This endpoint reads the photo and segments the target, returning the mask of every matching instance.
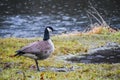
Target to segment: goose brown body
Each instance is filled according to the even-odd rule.
[[[42,60],[48,58],[54,50],[54,45],[50,39],[49,40],[43,41],[37,41],[31,44],[29,44],[29,45],[24,47],[20,50],[18,51],[21,51],[25,53],[25,54],[22,55],[33,59]]]
[[[51,55],[54,50],[54,45],[51,39],[50,38],[49,33],[50,31],[54,31],[52,27],[46,27],[44,33],[44,37],[42,41],[37,41],[30,44],[24,47],[17,51],[16,52],[18,53],[14,55],[17,56],[25,56],[35,60],[38,71],[39,69],[37,60],[42,60],[47,58]]]

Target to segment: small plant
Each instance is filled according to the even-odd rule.
[[[91,3],[92,2],[89,2],[90,6],[90,9],[87,10],[87,15],[90,21],[89,29],[88,27],[85,31],[87,31],[87,34],[99,34],[104,33],[115,32],[119,30],[120,29],[114,28],[113,28],[106,23],[106,22],[100,14],[93,6]],[[93,21],[94,20],[96,21]]]

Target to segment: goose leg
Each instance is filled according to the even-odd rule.
[[[35,58],[36,67],[37,65],[37,70],[40,71],[37,60]]]

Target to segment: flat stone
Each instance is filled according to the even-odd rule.
[[[0,68],[0,72],[4,71],[2,70],[4,69]]]
[[[94,57],[101,58],[105,58],[105,57],[101,55],[97,55]]]
[[[120,57],[120,55],[116,55],[119,57]]]
[[[88,56],[85,58],[89,59],[93,59],[95,57],[93,56]]]
[[[113,42],[109,42],[104,46],[109,47],[120,47],[120,45],[117,43]]]
[[[51,71],[58,72],[66,72],[69,71],[65,68],[51,68]]]
[[[84,60],[80,60],[81,63],[91,63],[91,60],[86,60],[88,59]]]
[[[110,59],[110,57],[109,57],[105,59]]]
[[[115,58],[115,56],[110,56],[110,58]]]

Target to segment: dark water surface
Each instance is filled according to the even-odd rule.
[[[84,27],[88,25],[87,24],[88,22],[86,17],[85,16],[79,17],[75,16],[75,17],[66,16],[62,15],[64,16],[56,15],[49,15],[51,16],[47,15],[36,16],[22,15],[17,15],[13,16],[6,16],[2,18],[2,22],[0,24],[1,25],[0,30],[0,36],[3,37],[37,37],[43,35],[44,30],[45,26],[49,25],[52,26],[54,26],[52,27],[58,30],[53,34],[61,34],[61,33],[66,31],[68,32],[75,31],[77,31],[75,30],[80,31],[84,30]]]
[[[54,0],[1,0],[0,3],[0,37],[38,37],[43,35],[44,29],[46,25],[48,25],[52,26],[58,30],[58,31],[53,34],[62,34],[60,33],[67,31],[65,32],[78,31],[82,31],[86,29],[90,23],[89,19],[88,19],[86,11],[88,10],[90,5],[89,2],[90,1],[93,5],[100,13],[106,21],[110,26],[120,28],[120,9],[119,0],[106,0],[102,1],[94,0]]]

